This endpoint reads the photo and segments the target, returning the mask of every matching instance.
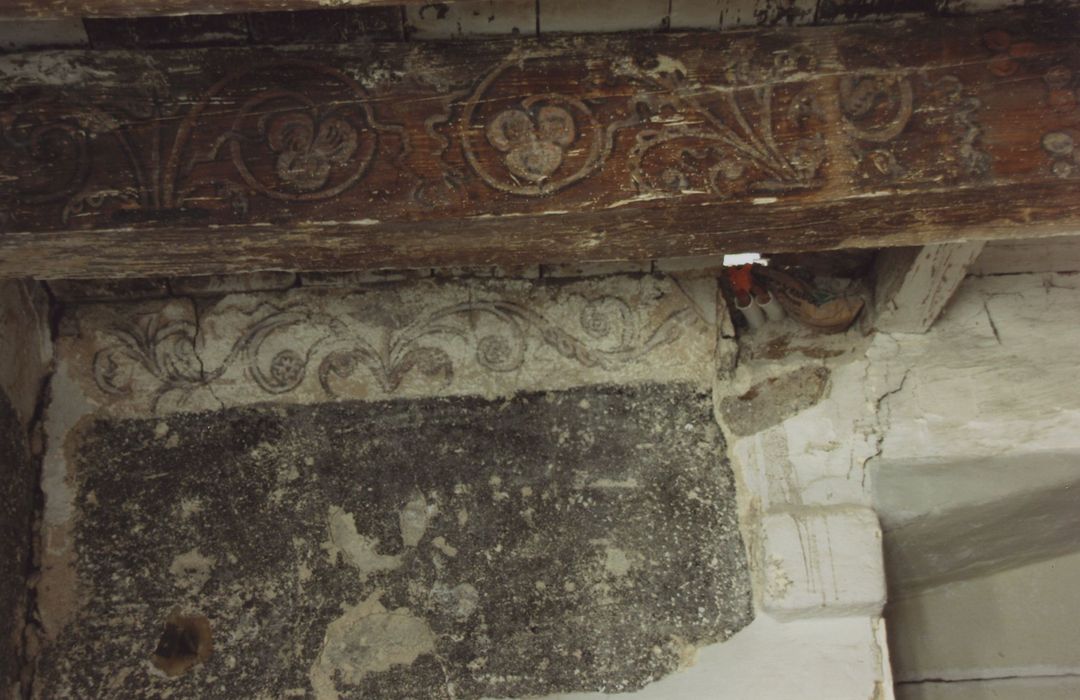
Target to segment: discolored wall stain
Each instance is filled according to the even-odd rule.
[[[708,394],[681,383],[524,393],[507,399],[451,398],[250,407],[168,417],[166,431],[159,420],[97,420],[78,437],[76,549],[81,611],[39,665],[45,696],[150,698],[169,690],[174,698],[299,697],[451,698],[516,697],[589,690],[617,692],[639,688],[680,668],[694,647],[728,638],[753,619],[745,551],[738,528],[734,487]],[[161,621],[178,607],[205,615],[213,629],[213,656],[173,679],[152,672],[146,661],[161,636]]]
[[[735,436],[746,436],[763,431],[796,413],[816,405],[825,395],[830,374],[829,369],[823,366],[806,366],[757,383],[742,395],[725,397],[720,403],[720,414],[725,424]]]

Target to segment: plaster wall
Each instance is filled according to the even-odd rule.
[[[1080,554],[1075,553],[971,579],[949,583],[890,604],[890,641],[897,677],[899,698],[915,700],[933,699],[966,700],[1005,698],[1012,700],[1042,700],[1046,698],[1074,698],[1080,690],[1080,635],[1075,624],[1075,611],[1080,608],[1080,589],[1075,585],[1080,575]]]
[[[904,374],[899,389],[881,402],[884,428],[880,453],[870,462],[876,508],[882,518],[890,596],[887,614],[898,698],[917,700],[1039,700],[1076,697],[1080,692],[1075,611],[1080,604],[1075,583],[1080,567],[1080,397],[1076,392],[1076,351],[1080,321],[1080,277],[1074,274],[1014,274],[967,278],[937,324],[926,335],[877,335],[884,361]]]
[[[874,343],[887,370],[903,380],[883,402],[884,428],[880,452],[870,464],[876,508],[883,522],[890,584],[894,596],[955,580],[978,576],[1079,550],[1077,494],[1080,481],[1080,396],[1076,391],[1076,346],[1080,327],[1080,275],[1053,273],[968,277],[936,325],[925,335],[877,334]]]
[[[935,679],[943,672],[936,664],[971,653],[990,665],[959,683],[904,683],[898,691],[911,698],[1071,697],[1073,634],[1067,627],[1075,605],[1072,592],[1062,590],[1075,577],[1057,574],[1080,548],[1077,495],[1080,478],[1080,398],[1075,391],[1077,332],[1080,327],[1080,277],[1070,273],[967,277],[937,323],[925,334],[873,332],[870,324],[839,336],[809,338],[790,325],[772,323],[740,338],[739,364],[716,392],[719,420],[730,436],[735,471],[748,481],[749,509],[767,522],[801,513],[869,506],[881,519],[890,600],[896,600],[889,617],[895,670],[901,679]],[[814,561],[816,556],[778,557],[763,539],[749,539],[758,552],[761,605],[773,615],[791,618],[830,608],[871,609],[885,597],[854,564],[839,578],[813,568],[786,566],[792,561]],[[1015,673],[1003,667],[994,644],[1010,646],[1007,654],[1066,677],[1057,679],[1024,678],[992,684],[980,679]],[[827,562],[844,549],[802,523],[796,545],[806,552],[828,547]],[[836,580],[853,583],[862,597],[832,587]],[[1035,596],[1022,585],[1026,575],[1034,580]],[[968,586],[961,595],[950,585]]]

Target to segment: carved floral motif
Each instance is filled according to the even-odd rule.
[[[195,211],[218,198],[236,218],[249,215],[248,197],[257,194],[287,202],[332,198],[352,187],[364,176],[375,154],[379,133],[401,129],[378,123],[370,109],[364,88],[338,70],[304,61],[280,61],[238,71],[213,85],[181,119],[170,144],[162,126],[176,115],[166,107],[169,85],[163,75],[144,77],[145,85],[132,85],[133,98],[102,107],[73,104],[62,108],[35,100],[15,103],[0,115],[0,191],[13,203],[32,205],[60,201],[64,222],[115,202],[128,218],[156,218],[171,212]],[[207,114],[217,102],[232,100],[243,103],[230,128],[222,134],[207,128]],[[194,175],[201,166],[218,162],[225,147],[238,177]],[[149,144],[137,142],[132,136],[132,123],[153,133]],[[95,170],[96,156],[127,167]],[[310,87],[316,96],[281,86],[285,83]]]
[[[513,175],[531,182],[539,183],[551,176],[561,165],[565,151],[574,142],[576,135],[574,121],[569,111],[559,106],[545,105],[532,112],[526,111],[532,101],[527,99],[523,104],[524,109],[511,109],[500,113],[487,127],[487,138],[490,144],[505,154],[505,164]]]
[[[317,123],[308,113],[290,113],[274,120],[268,130],[267,141],[271,149],[278,154],[275,171],[282,182],[305,192],[316,191],[323,187],[329,178],[332,166],[345,166],[358,148],[358,131],[344,119],[336,117],[325,118]]]
[[[725,82],[706,86],[690,78],[689,69],[665,55],[642,60],[615,57],[607,64],[605,80],[627,86],[632,95],[623,101],[609,102],[602,114],[582,100],[559,94],[537,95],[515,104],[500,92],[503,83],[513,85],[530,75],[551,71],[561,57],[545,52],[514,55],[485,77],[465,104],[460,138],[467,162],[484,183],[498,190],[525,196],[546,196],[598,173],[612,154],[619,132],[630,131],[634,139],[626,155],[632,186],[642,193],[703,191],[726,196],[748,191],[776,192],[818,185],[820,167],[825,159],[824,120],[811,89],[804,83],[787,84],[786,78],[815,67],[813,54],[800,47],[766,53],[756,51],[752,42],[735,43],[723,71]],[[486,145],[500,155],[494,159],[474,137],[481,131],[486,134]],[[506,106],[493,112],[491,102]]]
[[[506,102],[496,96],[501,83],[510,75],[544,70],[549,61],[559,58],[556,53],[538,52],[526,55],[513,54],[484,77],[464,103],[460,125],[461,145],[467,164],[483,182],[494,189],[518,195],[541,196],[556,192],[593,174],[601,167],[611,150],[610,140],[590,107],[582,100],[563,94],[541,94]],[[505,105],[489,117],[482,114],[492,100]],[[572,144],[579,153],[572,159],[566,158]],[[483,143],[476,138],[479,132],[484,134]],[[485,152],[485,147],[495,153]]]
[[[612,39],[610,56],[567,41],[520,44],[475,77],[448,70],[436,80],[413,74],[399,81],[367,66],[337,67],[280,53],[263,63],[240,67],[203,90],[185,78],[177,86],[152,63],[132,93],[92,107],[42,99],[49,89],[6,97],[0,122],[0,218],[34,217],[31,228],[49,227],[32,208],[46,203],[70,226],[267,222],[289,218],[292,204],[322,202],[346,195],[368,177],[378,182],[339,205],[351,220],[410,218],[420,210],[486,215],[489,201],[502,213],[516,208],[514,198],[485,199],[494,191],[522,197],[548,197],[595,177],[572,206],[587,200],[603,206],[641,198],[689,194],[724,198],[805,192],[823,187],[829,177],[841,188],[854,170],[856,185],[969,181],[989,174],[989,160],[980,145],[982,104],[982,84],[965,83],[978,66],[958,59],[957,75],[943,75],[938,62],[926,70],[900,68],[890,44],[841,37],[827,50],[795,33],[772,36],[716,38],[687,51],[669,41],[643,42],[636,48]],[[1025,65],[1039,65],[1050,113],[1066,115],[1076,112],[1079,68],[1061,51],[1044,52],[999,30],[985,34],[990,73],[1013,80]],[[1065,177],[1078,165],[1051,152],[1048,168]],[[1044,133],[1070,133],[1075,123],[1044,128]],[[850,152],[852,161],[829,162]],[[383,123],[377,112],[400,123]],[[224,60],[211,51],[207,62]]]
[[[623,60],[618,71],[648,88],[631,99],[632,112],[645,118],[629,156],[632,179],[643,192],[706,192],[729,196],[751,192],[778,192],[819,186],[819,171],[826,158],[823,116],[812,91],[804,84],[788,85],[787,77],[816,68],[816,59],[805,47],[797,46],[767,54],[758,51],[752,42],[734,43],[723,68],[724,84],[705,86],[689,78],[690,71],[680,63],[666,58],[651,67]],[[681,118],[670,119],[672,112]]]

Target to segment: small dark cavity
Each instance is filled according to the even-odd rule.
[[[186,672],[195,666],[208,660],[212,652],[212,636],[210,622],[204,615],[182,615],[175,609],[166,620],[163,631],[151,659],[154,666],[170,677],[176,677]]]

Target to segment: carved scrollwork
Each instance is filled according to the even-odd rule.
[[[913,113],[914,95],[910,80],[904,75],[885,72],[867,72],[854,75],[844,75],[839,82],[839,101],[845,120],[845,125],[856,139],[874,142],[886,142],[900,134],[908,124]]]
[[[0,114],[0,201],[12,208],[19,206],[39,206],[51,203],[62,203],[62,220],[66,222],[73,213],[98,206],[107,199],[116,198],[138,202],[142,187],[141,173],[124,135],[120,132],[117,120],[95,108],[67,107],[46,99],[32,98],[22,102],[18,102]],[[87,189],[93,160],[91,154],[93,142],[98,136],[111,133],[132,166],[134,181],[128,186]],[[12,218],[9,214],[0,221],[0,229]]]
[[[118,323],[109,329],[110,342],[95,353],[92,363],[93,375],[97,386],[106,393],[115,395],[132,394],[136,371],[142,370],[152,376],[158,384],[155,403],[164,396],[176,391],[184,397],[204,384],[206,377],[195,350],[196,324],[186,320],[174,320],[154,313],[139,319]]]
[[[4,143],[0,153],[0,184],[6,195],[29,204],[37,204],[66,199],[79,191],[85,181],[89,164],[87,131],[74,120],[44,122],[33,109],[21,109],[0,115],[0,139]]]
[[[811,187],[819,183],[819,172],[826,156],[823,132],[824,120],[813,93],[805,88],[791,90],[783,80],[792,73],[812,69],[815,57],[798,46],[761,57],[748,44],[735,44],[723,71],[725,83],[706,87],[687,78],[689,72],[679,63],[666,58],[649,67],[628,61],[621,62],[619,72],[650,88],[631,98],[634,113],[645,120],[645,128],[639,131],[629,157],[631,174],[638,187],[646,192],[705,192],[729,196],[754,191],[770,192]]]
[[[564,326],[527,305],[504,299],[478,300],[449,304],[415,317],[407,311],[387,313],[381,305],[356,302],[345,313],[324,314],[301,302],[280,306],[264,302],[246,314],[252,318],[214,366],[205,365],[206,344],[196,323],[170,306],[159,312],[111,321],[93,358],[93,376],[99,389],[112,396],[154,395],[153,408],[179,409],[189,405],[195,393],[204,392],[203,400],[216,398],[213,388],[219,381],[234,385],[241,375],[267,395],[292,393],[313,373],[326,396],[336,397],[349,391],[365,392],[372,381],[383,394],[394,395],[411,375],[443,388],[453,383],[459,364],[471,357],[477,369],[496,374],[516,373],[544,347],[583,367],[610,370],[648,354],[680,337],[689,306],[674,307],[661,321],[648,323],[621,297],[571,295],[562,301],[577,307],[575,323]],[[220,358],[221,349],[207,353]]]
[[[314,315],[299,307],[278,307],[267,304],[256,310],[257,321],[244,330],[226,357],[217,367],[206,368],[200,358],[197,343],[198,327],[193,321],[163,313],[146,314],[132,319],[122,319],[107,329],[108,342],[95,353],[92,362],[93,377],[98,388],[110,395],[132,395],[136,381],[148,380],[153,384],[154,408],[164,402],[180,408],[198,391],[208,389],[235,364],[242,363],[245,372],[261,390],[271,394],[282,394],[293,390],[304,380],[311,355],[322,340],[318,337],[304,353],[282,344],[291,342],[291,335],[285,331],[300,324],[326,328],[329,334],[335,326],[331,320]]]
[[[320,383],[329,396],[337,395],[333,379],[347,379],[362,367],[376,380],[382,390],[388,393],[396,391],[405,377],[414,370],[426,377],[449,385],[455,375],[453,363],[448,352],[430,343],[442,337],[475,343],[475,361],[484,369],[495,372],[509,372],[519,369],[524,362],[527,343],[524,324],[529,312],[511,302],[472,302],[445,307],[394,332],[381,351],[361,336],[349,335],[336,341],[346,347],[328,353],[320,365]]]

